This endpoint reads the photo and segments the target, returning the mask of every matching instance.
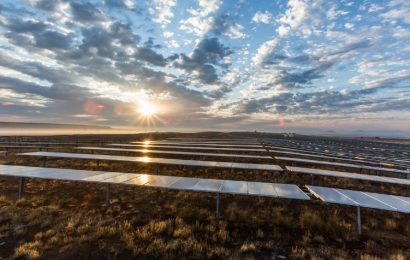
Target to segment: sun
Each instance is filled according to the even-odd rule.
[[[157,111],[155,106],[151,103],[147,101],[144,101],[139,104],[139,106],[138,111],[141,115],[145,117],[149,117],[155,115]]]

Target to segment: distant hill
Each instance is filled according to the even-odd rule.
[[[111,127],[107,126],[86,125],[72,124],[59,124],[43,123],[39,123],[7,122],[0,122],[0,128],[17,128],[44,129],[102,129],[100,130],[108,129],[112,129]]]

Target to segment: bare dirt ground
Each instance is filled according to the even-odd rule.
[[[28,179],[24,198],[17,201],[18,179],[3,176],[0,180],[0,257],[6,259],[30,259],[34,258],[49,259],[148,259],[155,258],[178,259],[197,259],[201,258],[226,259],[404,259],[410,258],[410,215],[369,209],[362,209],[363,236],[356,235],[355,219],[355,208],[346,206],[326,205],[319,201],[307,202],[292,200],[223,195],[221,199],[221,215],[218,219],[215,214],[215,195],[211,194],[114,185],[112,189],[110,208],[105,206],[105,186],[97,184]],[[255,171],[234,171],[210,169],[171,167],[160,167],[159,174],[168,175],[290,183],[309,184],[311,178],[287,174]],[[154,173],[155,167],[130,163],[102,163],[97,167],[96,163],[91,161],[53,159],[48,162],[48,167]],[[342,179],[318,178],[314,184],[319,185],[389,193],[409,196],[408,186],[386,185]],[[14,164],[40,166],[41,162],[36,158],[17,157],[12,153],[0,159],[0,164]]]

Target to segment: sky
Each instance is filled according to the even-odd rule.
[[[321,131],[353,131],[410,132],[410,0],[375,1],[311,0],[270,0],[246,1],[198,0],[194,1],[160,0],[145,1],[121,0],[89,1],[47,0],[1,0],[0,5],[0,121],[19,122],[89,124],[168,130],[177,129],[210,129],[274,131],[307,129]]]

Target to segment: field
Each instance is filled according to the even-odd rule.
[[[325,204],[318,200],[308,202],[292,200],[225,195],[221,196],[221,213],[218,218],[215,213],[215,194],[113,185],[111,192],[111,206],[106,208],[104,195],[105,185],[97,184],[31,179],[27,180],[23,199],[17,200],[18,178],[0,177],[0,255],[2,259],[75,259],[127,259],[131,258],[144,259],[156,258],[177,259],[195,259],[202,258],[225,259],[410,259],[410,214],[362,208],[363,235],[358,235],[356,231],[356,212],[354,207]],[[159,166],[158,173],[162,175],[287,183],[294,183],[302,187],[312,181],[309,176],[259,171],[229,170],[171,166]],[[156,166],[143,166],[137,163],[110,162],[79,160],[51,159],[47,161],[47,167],[112,171],[136,173],[152,173],[158,171]],[[327,177],[316,177],[315,185],[368,191],[410,196],[410,191],[407,186],[373,183],[348,179],[339,179]],[[125,135],[42,137],[30,137],[29,140],[75,142],[92,139],[107,143],[186,136],[174,133],[154,135]],[[43,162],[38,158],[18,156],[17,149],[9,152],[7,156],[0,157],[0,164],[9,164],[41,166]],[[241,133],[232,134],[202,133],[193,136],[212,138],[233,138],[256,135]],[[64,146],[52,151],[77,152],[72,147]],[[8,137],[2,141],[23,142],[23,137]],[[273,161],[262,162],[284,166],[283,162]],[[378,140],[360,140],[371,145]],[[137,155],[118,152],[111,152],[117,155]],[[268,134],[265,138],[279,138]],[[211,158],[215,160],[227,161],[222,158]],[[337,142],[345,142],[338,137]],[[246,162],[237,158],[237,162]],[[345,143],[360,141],[350,140]]]

